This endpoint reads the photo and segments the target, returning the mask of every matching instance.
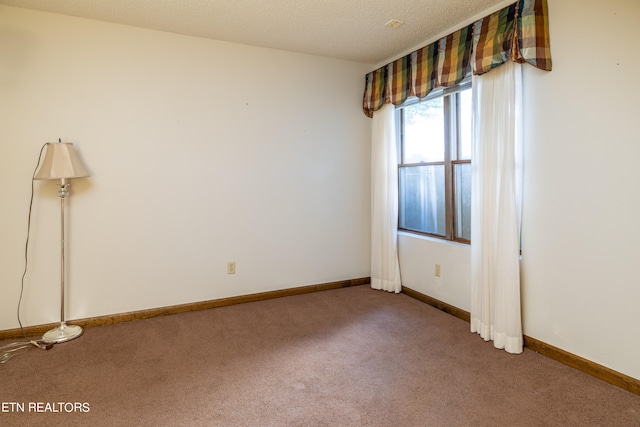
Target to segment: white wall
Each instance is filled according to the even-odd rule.
[[[553,71],[549,73],[525,66],[525,175],[523,231],[522,292],[523,327],[525,334],[640,380],[640,338],[638,331],[640,308],[640,271],[639,267],[640,211],[637,184],[640,180],[640,137],[638,131],[640,108],[636,78],[640,67],[636,44],[640,34],[640,4],[635,0],[588,1],[568,0],[548,0],[549,8]],[[464,309],[469,310],[468,250],[401,235],[400,240],[401,268],[405,285]],[[433,275],[433,263],[442,262],[442,278],[436,281]]]
[[[364,76],[370,65],[189,37],[10,7],[0,6],[0,182],[4,183],[0,225],[0,330],[15,328],[32,172],[42,143],[61,139],[73,143],[93,176],[73,181],[68,205],[68,320],[368,276],[370,237],[370,121],[360,110]],[[24,326],[59,321],[59,200],[54,182],[36,181],[29,261],[22,308]],[[226,261],[237,261],[237,275],[226,275]]]
[[[525,180],[523,310],[524,333],[636,378],[640,379],[640,338],[638,331],[640,308],[640,271],[638,262],[640,234],[640,203],[636,186],[640,179],[640,169],[635,161],[640,156],[639,117],[637,78],[640,66],[636,43],[640,35],[640,3],[634,0],[586,1],[549,0],[554,70],[548,74],[529,68],[527,74],[526,111],[528,115]]]
[[[410,233],[400,232],[398,238],[399,257],[402,283],[405,286],[464,310],[470,311],[470,251],[468,245],[452,242],[444,243],[438,239],[420,236]],[[435,264],[440,264],[440,277],[435,276]]]

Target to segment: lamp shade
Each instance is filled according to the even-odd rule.
[[[41,164],[33,179],[40,180],[61,179],[87,177],[90,175],[81,162],[74,148],[72,143],[58,143],[47,143],[45,157]]]

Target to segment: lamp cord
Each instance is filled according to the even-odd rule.
[[[17,309],[17,318],[20,328],[24,340],[15,342],[0,346],[0,364],[4,363],[12,357],[26,352],[33,348],[38,348],[48,350],[53,347],[53,344],[44,342],[40,340],[29,340],[26,336],[26,334],[20,318],[20,311],[24,290],[24,282],[28,268],[28,252],[31,224],[32,210],[34,195],[34,185],[35,175],[40,165],[42,154],[46,145],[46,142],[42,147],[39,154],[38,161],[33,173],[31,183],[31,193],[27,224],[27,232],[24,255],[24,268],[21,280],[21,286],[19,299]]]

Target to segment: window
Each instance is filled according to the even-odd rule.
[[[471,202],[471,98],[472,94],[470,82],[464,82],[453,88],[443,89],[429,96],[423,100],[411,99],[396,110],[398,127],[399,229],[433,236],[445,239],[469,243],[471,233],[470,224]]]

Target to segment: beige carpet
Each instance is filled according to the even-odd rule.
[[[89,329],[77,340],[56,346],[50,351],[33,350],[0,366],[0,426],[44,425],[131,426],[640,426],[640,398],[531,351],[516,356],[500,351],[469,331],[469,324],[406,296],[375,291],[366,286],[353,287]]]

